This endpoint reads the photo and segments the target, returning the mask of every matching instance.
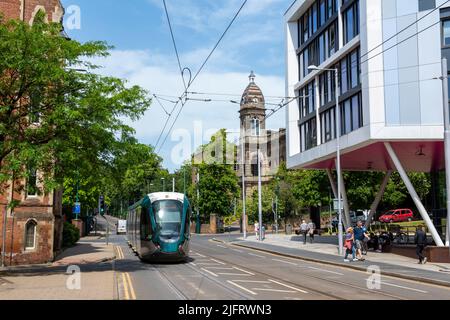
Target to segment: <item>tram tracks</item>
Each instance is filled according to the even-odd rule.
[[[371,296],[375,293],[382,296],[387,297],[391,299],[402,300],[409,300],[406,298],[402,297],[389,293],[380,290],[376,290],[376,291],[360,286],[328,278],[317,276],[312,275],[307,273],[302,273],[301,276],[303,278],[307,278],[312,279],[316,281],[325,281],[341,287],[345,287],[369,293]],[[292,280],[288,282],[307,291],[313,293],[319,294],[329,298],[340,300],[348,300],[340,296],[321,290],[311,288]],[[277,279],[276,278],[269,274],[259,270],[252,269],[245,265],[233,262],[228,262],[229,264],[233,264],[240,267],[245,268],[249,271],[253,272],[260,275],[264,275],[273,279]],[[203,250],[202,252],[203,255],[208,256]],[[286,280],[278,279],[280,281],[286,282]],[[198,247],[204,247],[204,246],[197,244]],[[245,251],[253,251],[248,249]],[[216,259],[216,257],[212,257]]]

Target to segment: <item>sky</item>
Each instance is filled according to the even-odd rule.
[[[188,101],[164,144],[162,143],[180,108],[175,110],[156,149],[164,160],[164,166],[174,172],[200,144],[209,142],[211,135],[222,128],[232,131],[239,131],[239,105],[230,103],[229,99],[240,101],[240,96],[249,82],[248,76],[254,69],[257,84],[261,87],[268,103],[280,103],[285,94],[284,75],[285,65],[283,16],[293,0],[248,0],[247,4],[189,91],[207,93],[219,93],[228,95],[191,95],[190,98],[211,99],[213,102]],[[114,47],[109,57],[95,61],[102,67],[99,73],[125,79],[129,85],[139,85],[164,99],[173,101],[183,93],[184,89],[162,0],[61,0],[66,9],[65,28],[70,38],[82,42],[97,40],[105,41]],[[195,74],[241,5],[243,0],[166,0],[182,67],[187,67]],[[138,122],[127,121],[135,130],[139,142],[155,146],[168,118],[162,107],[154,100],[152,106]],[[266,122],[267,129],[285,128],[285,111],[280,111]],[[160,100],[169,115],[174,105],[171,101]]]

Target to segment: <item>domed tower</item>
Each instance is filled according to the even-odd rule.
[[[263,94],[260,88],[256,85],[255,80],[256,77],[253,71],[252,71],[249,77],[250,82],[243,94],[241,99],[240,110],[241,130],[248,134],[257,136],[256,130],[265,130],[265,121],[264,119],[266,115],[265,103],[265,99]]]
[[[255,80],[256,77],[253,70],[249,77],[249,84],[243,93],[240,105],[240,116],[241,138],[241,143],[244,143],[245,177],[247,195],[250,196],[253,188],[257,187],[258,181],[257,151],[259,144],[260,149],[262,166],[262,181],[264,184],[268,182],[267,175],[267,139],[265,122],[266,112],[264,96],[260,88],[256,85]],[[242,179],[242,166],[237,174]]]

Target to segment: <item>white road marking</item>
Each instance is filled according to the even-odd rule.
[[[228,247],[221,245],[216,245],[219,247],[223,248],[228,249]]]
[[[283,260],[275,259],[271,259],[274,261],[280,262],[283,263],[297,266],[297,264],[295,263]]]
[[[429,292],[413,288],[402,286],[398,285],[385,282],[382,281],[381,284],[384,285],[400,288],[412,291],[415,291],[421,293],[426,294]]]
[[[215,259],[210,259],[210,260],[222,265],[224,265],[226,264],[222,262]]]
[[[215,277],[220,277],[218,275],[204,268],[202,268],[200,269],[214,276]]]
[[[227,280],[228,283],[233,285],[253,295],[257,295],[257,293],[247,289],[239,285],[232,281]]]
[[[264,281],[250,280],[233,280],[234,282],[249,283],[258,283],[265,284],[269,284],[272,283],[268,281]]]
[[[275,292],[282,293],[296,293],[296,291],[283,290],[273,289],[254,288],[252,288],[252,290],[259,291]]]
[[[201,257],[205,258],[207,257],[198,253],[194,253],[197,255]]]
[[[221,270],[234,270],[234,268],[230,267],[208,267],[208,269]]]
[[[270,279],[267,280],[273,283],[275,283],[288,288],[300,292],[307,294],[308,292],[298,288],[284,284],[280,282]]]
[[[249,255],[261,258],[265,259],[266,257],[259,255],[251,253],[248,253]]]
[[[239,271],[241,271],[250,275],[254,276],[255,274],[245,270],[241,269],[237,267],[232,267],[235,269]]]
[[[243,253],[243,251],[236,249],[231,249],[231,250],[236,252]]]
[[[249,277],[252,275],[246,274],[230,273],[218,273],[219,275],[230,276],[238,276]]]
[[[216,266],[219,264],[215,263],[206,263],[200,262],[202,263],[197,263],[198,265],[209,266]]]
[[[337,272],[331,271],[324,269],[313,267],[308,267],[309,269],[325,272],[337,275],[344,276],[344,274]]]

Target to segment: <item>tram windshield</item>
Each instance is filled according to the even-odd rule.
[[[156,201],[153,205],[153,210],[155,217],[156,223],[160,232],[160,237],[164,239],[175,239],[180,236],[181,228],[181,220],[183,209],[183,205],[181,202],[174,200],[162,200],[160,201]]]

